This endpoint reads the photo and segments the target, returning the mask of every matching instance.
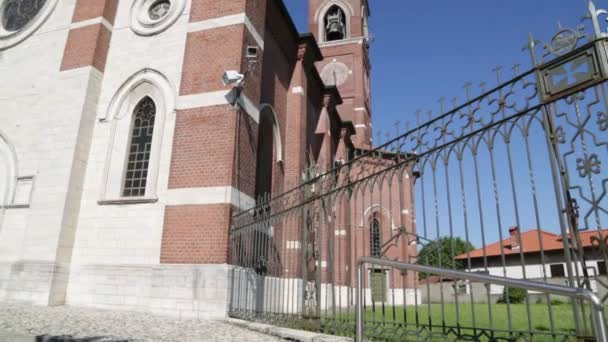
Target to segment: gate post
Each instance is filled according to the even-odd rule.
[[[356,337],[355,342],[363,342],[364,322],[363,293],[364,289],[363,284],[363,268],[364,264],[358,261],[356,269]]]

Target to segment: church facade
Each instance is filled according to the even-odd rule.
[[[371,148],[371,110],[368,18],[370,9],[366,0],[310,0],[310,34],[299,34],[281,0],[0,0],[0,73],[7,82],[0,84],[0,301],[32,303],[38,305],[70,305],[145,311],[188,317],[221,317],[226,315],[230,282],[229,237],[232,213],[255,207],[256,198],[282,192],[299,182],[311,158],[329,168],[336,161],[347,160],[354,150]]]

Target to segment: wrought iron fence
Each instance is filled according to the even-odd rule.
[[[526,280],[453,270],[408,263],[403,263],[371,257],[364,257],[359,260],[357,271],[356,321],[357,321],[356,341],[361,342],[365,333],[365,311],[363,307],[363,298],[364,268],[367,264],[392,268],[404,271],[416,271],[420,273],[435,274],[461,280],[474,281],[484,284],[496,284],[515,289],[526,290],[536,290],[540,292],[565,296],[569,298],[581,300],[589,305],[593,322],[595,337],[598,341],[604,342],[608,341],[608,336],[606,330],[604,309],[604,305],[598,296],[590,290]],[[450,332],[443,328],[435,333],[430,329],[413,331],[409,334],[405,331],[398,332],[390,338],[398,340],[406,340],[409,335],[413,335],[418,340],[426,340],[434,337],[445,339]],[[479,340],[485,337],[489,339],[497,339],[489,334],[485,336],[476,334],[474,330],[472,335],[464,335],[459,331],[453,333],[461,339],[472,340]]]
[[[608,30],[602,24],[607,12],[589,4],[588,27],[560,28],[547,44],[530,37],[526,48],[530,53],[533,68],[523,73],[515,66],[511,77],[501,68],[496,68],[497,86],[491,88],[483,82],[477,92],[467,83],[465,102],[449,106],[441,99],[439,115],[417,113],[415,128],[408,127],[372,150],[356,150],[352,159],[327,171],[312,167],[306,171],[306,182],[234,217],[231,235],[231,259],[234,266],[230,315],[353,337],[355,330],[355,272],[358,258],[372,256],[402,262],[590,289],[607,300],[608,212],[608,178],[603,168],[608,161]],[[368,337],[379,340],[450,338],[476,340],[570,340],[594,335],[590,307],[581,301],[538,291],[521,292],[498,284],[485,284],[373,265],[367,268],[363,278],[365,316]]]

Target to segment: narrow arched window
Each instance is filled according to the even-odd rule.
[[[381,249],[380,222],[375,216],[371,221],[370,226],[370,255],[373,257],[381,257]]]
[[[124,179],[123,194],[124,197],[136,197],[145,196],[150,158],[152,145],[152,141],[156,111],[156,106],[154,102],[151,98],[146,96],[136,105],[133,115],[133,119],[126,170]]]
[[[333,41],[345,39],[347,34],[346,16],[344,10],[338,6],[334,5],[327,11],[324,19],[325,29],[325,41]]]
[[[258,128],[258,150],[257,157],[256,192],[257,198],[262,198],[272,193],[273,165],[273,152],[274,142],[273,129],[274,121],[270,113],[264,110],[260,115],[260,120]]]

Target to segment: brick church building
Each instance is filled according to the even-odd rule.
[[[299,34],[281,0],[0,0],[0,104],[0,301],[26,302],[41,305],[70,305],[141,310],[195,317],[225,316],[228,299],[229,258],[228,245],[232,212],[254,207],[258,196],[279,193],[299,182],[312,154],[314,161],[331,167],[336,160],[346,160],[354,149],[371,149],[371,110],[368,18],[370,14],[368,0],[310,0],[309,34]]]

